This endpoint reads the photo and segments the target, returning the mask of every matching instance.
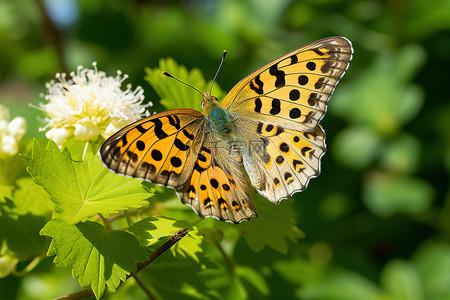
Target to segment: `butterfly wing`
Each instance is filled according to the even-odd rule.
[[[235,127],[242,139],[248,141],[243,154],[243,162],[252,184],[263,196],[275,203],[305,189],[310,179],[320,174],[320,160],[326,150],[325,135],[319,124],[326,111],[327,103],[340,79],[344,74],[352,57],[353,50],[350,41],[342,37],[331,37],[314,42],[286,54],[257,70],[239,82],[228,94],[223,103],[235,120]]]
[[[221,220],[236,223],[247,220],[256,215],[256,211],[248,194],[248,186],[239,162],[238,157],[241,157],[239,153],[232,155],[233,151],[230,144],[223,140],[216,138],[213,132],[206,130],[203,144],[198,153],[192,174],[185,186],[177,190],[178,195],[182,201],[190,206],[202,217],[215,217]]]
[[[343,37],[330,37],[306,45],[278,58],[257,70],[239,82],[228,94],[224,100],[223,105],[237,116],[242,117],[269,124],[278,125],[288,129],[299,130],[304,132],[314,130],[326,112],[326,105],[340,79],[344,74],[352,57],[353,50],[350,41]]]
[[[128,176],[138,178],[171,187],[178,188],[185,184],[192,172],[198,150],[202,144],[203,132],[205,118],[203,114],[193,109],[173,109],[138,121],[125,127],[106,140],[99,151],[100,157],[106,166],[114,172]]]
[[[238,128],[256,128],[254,133],[250,133],[246,130],[241,130],[240,134],[245,135],[249,142],[244,151],[244,166],[249,176],[251,183],[257,190],[261,194],[269,200],[275,203],[287,198],[296,192],[304,190],[307,186],[310,179],[320,174],[320,160],[326,151],[325,136],[320,124],[313,130],[307,132],[303,132],[269,124],[259,123],[242,119],[239,123]]]

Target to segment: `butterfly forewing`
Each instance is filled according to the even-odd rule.
[[[314,42],[291,52],[275,60],[254,72],[238,83],[230,92],[224,100],[224,105],[235,115],[266,123],[279,125],[288,129],[304,131],[314,130],[326,111],[326,105],[340,79],[344,74],[352,57],[353,50],[350,41],[342,37],[333,37]]]
[[[108,168],[117,173],[150,181],[168,186],[177,188],[185,184],[191,174],[198,150],[202,143],[202,134],[205,120],[204,115],[194,109],[175,109],[146,118],[127,126],[116,133],[105,142],[100,149],[100,157]]]

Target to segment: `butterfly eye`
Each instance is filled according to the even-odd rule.
[[[206,98],[204,98],[201,103],[202,110],[204,108],[208,101]]]

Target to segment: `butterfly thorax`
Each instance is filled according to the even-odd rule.
[[[231,135],[234,132],[232,119],[231,119],[229,114],[226,111],[225,107],[218,101],[216,97],[212,96],[207,92],[205,90],[204,94],[204,98],[202,102],[202,107],[206,116],[207,120],[211,123],[211,130],[217,135],[223,136],[223,137]]]

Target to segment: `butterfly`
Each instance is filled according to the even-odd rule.
[[[348,67],[353,55],[353,49],[350,41],[343,37],[329,37],[311,43],[290,52],[274,60],[255,71],[236,84],[221,102],[207,91],[203,93],[202,107],[204,112],[186,108],[173,109],[147,117],[124,127],[105,141],[99,151],[100,159],[113,172],[174,188],[182,202],[190,206],[202,217],[214,217],[224,221],[238,223],[258,215],[249,195],[249,185],[244,172],[248,174],[249,181],[256,191],[273,203],[277,203],[306,188],[310,179],[320,174],[320,161],[326,150],[325,133],[319,123],[326,112],[328,102],[336,86]]]

